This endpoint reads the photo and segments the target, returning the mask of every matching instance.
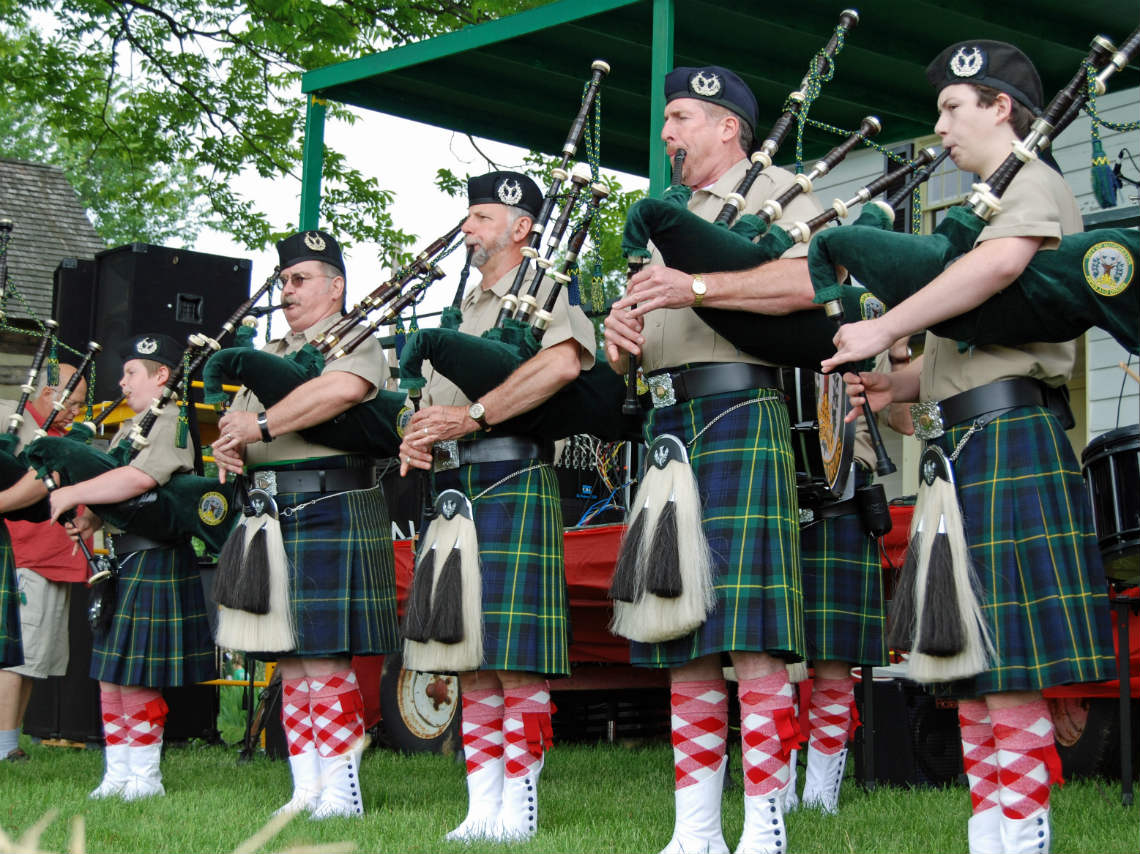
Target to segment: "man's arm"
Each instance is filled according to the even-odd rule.
[[[795,311],[817,308],[813,303],[814,293],[805,258],[775,259],[749,270],[701,274],[707,288],[702,307],[739,310],[771,315],[785,315]],[[644,269],[631,278],[627,295],[613,305],[616,309],[632,308],[631,316],[638,317],[656,309],[692,307],[694,300],[692,288],[693,275],[657,264]]]
[[[492,426],[531,410],[548,400],[563,387],[577,378],[580,372],[581,345],[573,338],[542,350],[524,362],[503,382],[480,398],[485,410],[485,420]],[[415,414],[408,425],[400,451],[402,475],[410,467],[431,468],[431,446],[436,442],[461,437],[481,428],[469,417],[467,406],[429,406]]]
[[[834,338],[837,354],[821,363],[825,372],[844,364],[873,356],[890,346],[893,341],[924,330],[937,323],[960,315],[980,305],[1018,278],[1040,248],[1043,237],[1002,237],[983,242],[955,261],[927,285],[876,319],[844,324]]]
[[[0,513],[5,513],[25,508],[39,501],[47,495],[47,489],[38,478],[34,469],[29,469],[21,479],[7,489],[0,492]]]
[[[121,502],[142,494],[156,487],[158,483],[154,478],[134,466],[128,465],[110,470],[88,480],[75,484],[58,488],[51,493],[50,500],[52,521],[56,520],[60,514],[81,504],[112,504]]]

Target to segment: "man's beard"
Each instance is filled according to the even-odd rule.
[[[484,246],[478,243],[474,244],[474,249],[472,255],[471,264],[477,269],[481,268],[488,263],[490,259],[506,248],[509,242],[509,229],[505,229],[502,233],[494,239],[490,246]]]

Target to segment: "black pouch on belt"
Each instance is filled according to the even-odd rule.
[[[891,530],[893,524],[890,514],[884,486],[878,482],[855,488],[855,494],[859,516],[864,530],[868,535],[877,538],[883,536]]]

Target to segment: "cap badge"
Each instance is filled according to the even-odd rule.
[[[502,203],[509,206],[517,205],[521,201],[523,194],[523,189],[521,184],[517,179],[506,178],[501,181],[496,190],[497,196]]]
[[[158,340],[148,337],[138,341],[135,348],[137,353],[144,355],[150,355],[156,352],[158,348]]]
[[[714,72],[696,72],[690,79],[689,83],[690,88],[693,93],[703,97],[715,97],[722,91],[723,85],[720,76]]]
[[[955,76],[964,78],[976,76],[981,71],[985,57],[981,49],[977,46],[970,48],[963,46],[958,49],[950,60],[949,65],[950,70]]]
[[[306,232],[302,240],[306,246],[313,251],[320,252],[326,250],[326,242],[320,234],[316,232]]]

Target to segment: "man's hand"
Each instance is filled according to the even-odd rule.
[[[260,440],[260,429],[257,424],[256,413],[244,411],[229,411],[218,422],[219,436],[212,446],[215,461],[219,469],[219,481],[224,483],[228,473],[241,474],[244,468],[244,456],[246,445],[251,442]]]
[[[623,300],[614,303],[603,323],[606,356],[611,369],[623,374],[628,368],[628,354],[641,356],[641,345],[645,342],[642,333],[644,324],[641,318],[636,316],[625,307],[618,307]]]
[[[692,287],[694,275],[660,265],[651,265],[642,269],[629,280],[626,295],[614,304],[614,308],[630,308],[633,317],[638,318],[653,310],[664,308],[687,308],[694,304],[695,297]]]
[[[876,319],[845,323],[840,327],[832,339],[837,351],[835,355],[821,362],[821,372],[827,373],[847,364],[865,359],[869,359],[890,348],[897,338],[888,328],[886,318],[882,317]]]
[[[78,547],[78,541],[89,539],[102,524],[102,520],[87,507],[83,507],[77,514],[75,518],[64,526],[65,530],[70,538],[77,544],[73,549],[73,555]]]
[[[52,523],[58,521],[60,515],[77,506],[81,503],[75,486],[61,486],[51,492],[49,497]]]
[[[481,429],[478,423],[471,419],[466,406],[428,406],[415,413],[407,426],[399,452],[401,464],[400,475],[405,476],[411,467],[430,471],[432,465],[432,447],[435,442],[458,438]]]
[[[843,378],[848,396],[852,407],[845,418],[845,423],[850,423],[862,415],[864,405],[868,402],[873,412],[878,412],[893,401],[893,386],[891,374],[875,372],[845,373]]]

